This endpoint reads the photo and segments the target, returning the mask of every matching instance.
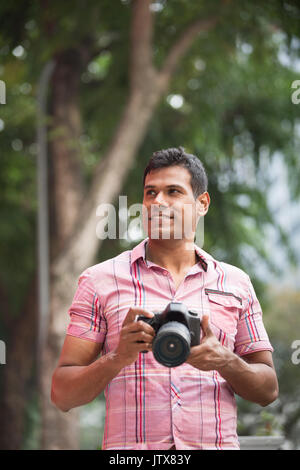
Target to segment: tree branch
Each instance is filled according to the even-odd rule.
[[[132,16],[130,40],[131,45],[130,49],[129,72],[130,87],[132,91],[141,87],[149,77],[149,74],[155,74],[152,59],[152,52],[153,16],[150,9],[151,0],[134,0],[132,7]]]
[[[158,79],[161,87],[165,89],[180,60],[189,48],[197,36],[202,32],[208,31],[212,29],[216,24],[219,18],[217,17],[213,17],[205,20],[199,19],[189,25],[182,34],[179,38],[174,44],[170,50],[165,60],[164,64],[159,73]]]

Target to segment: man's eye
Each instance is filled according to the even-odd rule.
[[[148,190],[146,193],[146,195],[154,195],[156,194],[154,190]],[[169,188],[169,193],[171,193],[175,192],[179,193],[181,192],[174,188],[170,189]]]

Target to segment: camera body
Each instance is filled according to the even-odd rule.
[[[197,312],[190,310],[181,302],[170,302],[162,312],[155,313],[153,318],[148,318],[140,315],[136,320],[143,320],[155,329],[155,336],[152,347],[153,355],[158,362],[167,367],[176,367],[185,362],[190,352],[190,348],[200,344],[201,320]]]

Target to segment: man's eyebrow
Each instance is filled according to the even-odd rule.
[[[166,186],[168,188],[179,188],[183,190],[185,189],[185,188],[177,184],[171,184]],[[149,188],[153,189],[157,187],[154,185],[147,185],[143,187],[145,188],[143,189],[151,189]]]

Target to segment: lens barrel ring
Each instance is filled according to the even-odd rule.
[[[180,365],[185,362],[190,352],[191,337],[189,330],[186,325],[177,321],[170,321],[160,327],[153,342],[152,349],[155,358],[158,362],[167,367],[175,367]]]

